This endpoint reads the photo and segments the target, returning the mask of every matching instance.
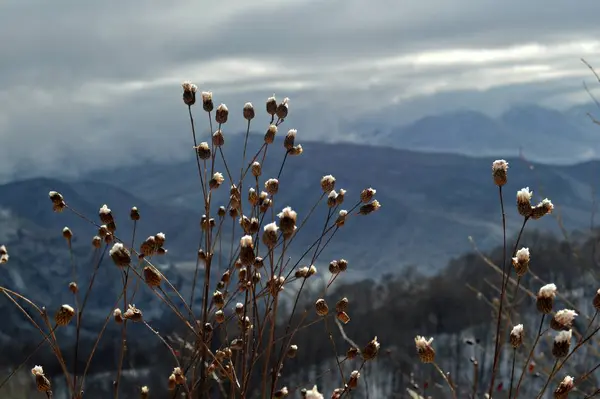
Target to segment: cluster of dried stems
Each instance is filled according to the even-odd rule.
[[[164,383],[173,393],[172,397],[283,398],[295,391],[307,398],[324,398],[315,385],[311,390],[282,386],[280,378],[286,361],[303,349],[294,345],[294,338],[306,326],[321,322],[332,345],[332,352],[323,356],[335,357],[337,365],[329,379],[340,387],[331,393],[331,398],[343,398],[356,388],[364,363],[375,358],[379,350],[377,338],[357,348],[343,333],[342,326],[350,321],[347,298],[342,298],[331,311],[324,298],[327,290],[349,264],[343,259],[329,263],[330,276],[319,298],[312,298],[316,320],[307,322],[308,311],[295,318],[301,295],[309,279],[319,272],[314,265],[340,228],[360,215],[368,215],[381,207],[372,188],[364,189],[348,209],[342,209],[347,191],[335,188],[336,180],[329,174],[320,181],[320,194],[314,205],[302,220],[288,204],[276,205],[280,183],[286,160],[303,154],[302,146],[295,143],[296,130],[289,130],[283,140],[285,155],[277,175],[263,180],[262,169],[276,136],[289,113],[289,99],[278,103],[273,96],[265,102],[269,121],[262,146],[252,157],[247,157],[249,134],[255,111],[251,103],[245,104],[242,113],[247,123],[241,171],[230,170],[222,149],[225,142],[224,129],[230,113],[224,103],[215,108],[211,92],[198,92],[194,84],[186,81],[183,85],[183,100],[188,109],[198,173],[198,186],[204,200],[199,232],[200,242],[190,298],[185,298],[152,261],[154,257],[166,254],[166,237],[162,232],[136,243],[135,233],[142,212],[133,207],[129,216],[134,232],[127,240],[118,236],[117,220],[107,205],[100,207],[98,222],[70,206],[69,200],[57,192],[49,192],[54,212],[71,212],[95,226],[99,231],[92,241],[94,252],[93,272],[83,291],[73,259],[72,232],[68,227],[62,230],[72,259],[73,279],[67,286],[73,295],[73,304],[61,306],[52,317],[45,308],[7,287],[0,287],[0,293],[18,309],[43,337],[37,349],[45,344],[49,345],[64,375],[70,398],[84,398],[86,378],[96,350],[109,323],[119,323],[121,330],[121,349],[114,377],[114,398],[119,397],[126,355],[127,327],[132,323],[142,324],[168,348],[173,369],[172,374],[164,376]],[[122,289],[99,332],[82,370],[77,368],[81,355],[79,348],[81,324],[97,272],[107,253],[122,275]],[[154,329],[143,314],[144,304],[134,305],[137,292],[148,289],[178,317],[186,331],[178,346]],[[328,211],[320,232],[310,247],[295,249],[296,260],[289,255],[296,236],[319,205],[327,207]],[[75,358],[70,363],[64,356],[54,331],[72,324],[76,328]],[[198,142],[194,117],[197,94],[212,135],[206,142]],[[52,397],[52,384],[41,366],[34,366],[32,370],[38,390]],[[293,284],[298,287],[291,312],[283,313],[281,291]],[[333,337],[332,323],[336,324],[351,348],[341,353]],[[212,198],[223,184],[229,188],[229,203],[218,206]],[[231,224],[231,243],[223,243],[225,224]],[[0,384],[0,389],[12,375],[29,361],[35,350]],[[151,393],[146,385],[139,392],[140,398],[148,398]],[[194,308],[195,295],[202,295],[201,309]],[[2,264],[8,261],[8,250],[1,247]]]

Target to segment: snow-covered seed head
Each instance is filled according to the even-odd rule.
[[[505,185],[507,181],[507,176],[508,162],[504,160],[495,160],[492,165],[492,173],[494,180],[495,184],[500,187]]]
[[[248,266],[254,263],[255,256],[254,251],[253,240],[251,235],[244,235],[240,240],[240,260],[242,264]]]
[[[264,142],[267,144],[272,144],[274,141],[277,131],[278,130],[276,125],[272,124],[271,124],[267,130],[264,137]]]
[[[183,100],[186,105],[190,106],[195,104],[196,98],[196,93],[198,89],[196,85],[189,81],[186,81],[182,83],[183,93]]]
[[[205,91],[201,93],[202,102],[203,104],[203,110],[207,112],[212,112],[214,108],[213,97],[213,95],[211,91]]]
[[[124,321],[123,316],[121,309],[118,308],[113,311],[113,317],[116,323],[120,324]]]
[[[277,108],[277,101],[274,95],[270,97],[269,97],[266,102],[266,110],[269,115],[273,116],[276,114]]]
[[[329,313],[329,309],[327,304],[325,300],[321,298],[322,299],[318,299],[315,303],[316,314],[322,317],[325,316]]]
[[[377,200],[373,200],[373,201],[360,207],[359,213],[363,215],[367,215],[378,210],[381,206],[380,202]]]
[[[222,147],[224,144],[224,137],[223,133],[221,129],[218,129],[213,133],[212,138],[212,142],[213,146],[218,147]]]
[[[370,202],[374,197],[376,193],[376,190],[372,188],[368,188],[361,191],[360,198],[361,202],[365,203],[365,204]]]
[[[268,179],[265,183],[265,189],[269,195],[274,195],[278,192],[279,186],[279,181],[274,178],[270,178],[272,179]]]
[[[532,193],[527,186],[518,191],[516,196],[517,200],[517,207],[519,214],[525,217],[529,217],[532,216],[533,209],[531,205]]]
[[[115,243],[111,249],[110,248],[109,254],[116,265],[120,267],[125,267],[129,265],[131,261],[131,257],[129,252],[122,243]]]
[[[553,356],[557,358],[563,358],[567,356],[569,352],[572,335],[572,330],[560,331],[555,337],[552,352]]]
[[[149,395],[149,388],[146,386],[142,386],[140,390],[140,399],[148,399]]]
[[[263,243],[269,248],[273,248],[277,244],[279,228],[275,222],[273,222],[264,226],[264,232],[262,238]]]
[[[283,209],[278,215],[280,220],[279,225],[285,240],[289,239],[293,235],[297,228],[296,226],[297,214],[292,208],[288,206]]]
[[[217,108],[216,110],[215,119],[217,123],[222,124],[226,123],[228,119],[228,114],[229,112],[227,106],[224,104],[220,104]]]
[[[140,219],[140,214],[138,208],[134,206],[134,207],[131,208],[130,213],[130,219],[133,221],[139,221]]]
[[[245,120],[251,121],[255,116],[255,112],[252,103],[248,102],[244,105],[243,110],[243,116]]]
[[[114,221],[111,210],[105,203],[100,209],[99,212],[99,217],[102,223],[106,225],[107,225]]]
[[[531,216],[532,219],[539,219],[544,216],[553,212],[554,206],[550,200],[546,198],[546,199],[543,200],[533,208]]]
[[[549,314],[552,312],[554,301],[556,295],[557,289],[556,285],[552,284],[548,284],[542,287],[541,287],[538,293],[536,303],[537,310],[545,314]]]
[[[431,344],[433,342],[433,338],[426,339],[425,337],[421,336],[415,336],[415,342],[417,353],[422,363],[433,363],[435,359],[435,352]]]
[[[255,162],[252,163],[251,167],[251,171],[253,175],[253,176],[258,177],[262,174],[262,168],[260,163],[255,161]]]
[[[328,195],[327,202],[328,207],[332,208],[336,206],[337,202],[338,193],[335,190],[331,190]]]
[[[516,272],[519,277],[523,276],[527,272],[529,268],[530,258],[530,254],[529,249],[524,247],[518,250],[515,255],[512,259],[512,263],[514,268]]]
[[[302,154],[303,152],[303,148],[301,144],[296,144],[298,145],[294,145],[288,152],[290,156],[297,156]]]
[[[284,141],[284,146],[289,152],[294,147],[297,131],[296,129],[290,129],[286,135]]]
[[[524,335],[524,331],[523,324],[519,324],[519,325],[514,326],[510,334],[510,341],[512,345],[515,349],[521,346],[523,341]]]
[[[128,307],[127,311],[123,314],[124,319],[133,321],[134,322],[139,322],[143,320],[143,314],[141,310],[137,308],[134,304],[129,304]]]
[[[36,385],[38,391],[43,392],[47,392],[51,390],[51,383],[46,377],[43,370],[42,366],[36,366],[30,370],[35,377]]]
[[[211,189],[215,189],[221,186],[221,185],[224,181],[224,177],[222,173],[218,172],[214,172],[213,176],[209,182],[209,185]]]
[[[332,175],[325,175],[327,176],[323,176],[320,182],[321,187],[324,192],[327,193],[331,192],[335,188],[335,184],[336,180]]]
[[[369,342],[365,347],[362,352],[363,358],[366,361],[374,359],[378,354],[380,346],[380,344],[377,339],[377,337],[373,337],[375,338]]]
[[[336,226],[339,227],[343,226],[345,224],[348,212],[346,211],[348,210],[340,210],[338,214],[338,218],[336,220]]]
[[[289,110],[289,98],[286,97],[277,107],[276,110],[276,114],[279,119],[283,120],[287,117]]]
[[[550,325],[551,328],[557,331],[566,331],[571,329],[573,325],[573,321],[578,314],[573,310],[568,309],[564,309],[558,311],[551,320]]]
[[[568,395],[568,394],[574,387],[574,381],[573,377],[569,376],[565,376],[564,378],[554,392],[554,398],[557,399],[567,399]]]
[[[206,142],[202,142],[196,147],[195,148],[197,153],[200,159],[205,160],[209,159],[211,156],[211,149],[208,143]]]
[[[324,399],[324,395],[319,392],[318,391],[317,385],[314,385],[312,389],[310,390],[302,389],[301,394],[304,399]]]
[[[65,326],[69,324],[75,314],[75,312],[74,308],[67,304],[63,304],[57,311],[55,315],[55,323],[59,326]]]
[[[357,387],[359,378],[360,378],[360,373],[358,370],[354,370],[351,374],[347,384],[349,389],[354,389]]]

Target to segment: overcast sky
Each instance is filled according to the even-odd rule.
[[[0,4],[0,165],[3,175],[35,169],[55,170],[57,166],[81,169],[80,159],[87,159],[86,167],[115,163],[127,163],[150,157],[179,158],[190,146],[185,109],[181,101],[181,81],[191,79],[203,90],[213,90],[216,102],[225,102],[239,122],[244,101],[252,101],[262,112],[265,99],[272,94],[291,97],[289,122],[306,138],[328,135],[332,140],[345,135],[340,123],[387,111],[395,123],[463,106],[493,113],[513,103],[528,102],[562,108],[588,100],[581,81],[594,82],[589,70],[579,60],[583,57],[600,68],[600,0],[526,0],[236,0],[118,1],[4,0]]]

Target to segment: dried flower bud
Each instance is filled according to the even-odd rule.
[[[508,163],[504,160],[495,160],[492,165],[492,173],[495,184],[500,187],[505,185],[507,182],[507,175]]]
[[[213,175],[213,176],[209,182],[209,185],[211,189],[216,189],[221,186],[221,185],[224,181],[224,179],[223,174],[219,172],[215,172]]]
[[[204,111],[208,112],[212,112],[214,108],[213,97],[212,92],[208,91],[209,92],[202,92],[201,94],[203,105],[203,107]]]
[[[327,175],[322,177],[320,184],[322,189],[325,193],[328,193],[334,190],[335,184],[336,179],[331,175]]]
[[[303,148],[301,144],[296,144],[298,145],[294,145],[291,149],[288,150],[289,155],[292,156],[298,156],[302,154],[303,152]]]
[[[367,215],[373,212],[378,210],[381,206],[378,200],[373,200],[372,202],[367,204],[360,207],[359,213],[363,215]]]
[[[258,162],[253,162],[251,166],[251,171],[253,175],[253,176],[258,177],[261,175],[262,171],[261,164]]]
[[[255,111],[253,107],[252,103],[248,102],[244,105],[243,112],[243,116],[245,120],[251,121],[255,116]]]
[[[214,292],[213,297],[213,303],[216,305],[214,306],[218,309],[222,309],[225,305],[225,301],[224,298],[223,293],[217,290],[217,291]],[[229,278],[230,277],[226,278],[229,279]]]
[[[196,147],[194,147],[196,151],[199,158],[203,160],[205,160],[210,159],[211,155],[211,149],[208,143],[206,142],[202,142]]]
[[[570,376],[566,376],[561,382],[554,392],[554,398],[557,399],[565,399],[568,397],[568,393],[574,388],[574,379]]]
[[[124,321],[122,313],[122,311],[118,308],[113,311],[113,317],[116,323],[120,324]]]
[[[262,238],[263,243],[270,249],[274,248],[277,243],[278,237],[278,231],[279,229],[275,221],[264,226],[264,232]]]
[[[284,120],[287,116],[289,111],[289,107],[288,102],[289,104],[289,98],[285,98],[277,107],[276,109],[276,113],[279,119]]]
[[[290,345],[286,354],[288,356],[286,357],[292,358],[296,357],[298,349],[298,346],[296,345]]]
[[[336,316],[339,321],[344,324],[347,324],[350,320],[350,316],[344,311],[340,311],[342,312],[337,312],[337,314]]]
[[[143,270],[145,282],[150,286],[153,287],[159,287],[162,281],[162,276],[160,272],[153,266],[145,266]]]
[[[435,352],[431,344],[434,338],[427,339],[421,336],[416,336],[415,341],[417,352],[422,363],[433,363],[435,359]]]
[[[169,377],[168,382],[168,389],[171,390],[171,391],[176,389],[177,385],[176,380],[176,376],[173,374],[172,373]]]
[[[99,212],[99,216],[102,223],[106,225],[114,221],[114,220],[111,209],[107,207],[106,203],[100,208]]]
[[[337,261],[340,272],[344,272],[347,270],[348,264],[347,260],[343,259],[341,259]]]
[[[76,282],[70,282],[69,285],[69,289],[73,294],[77,294],[78,292],[78,286]]]
[[[539,219],[544,216],[553,212],[554,206],[550,200],[546,198],[533,208],[531,216],[532,219]]]
[[[130,211],[130,219],[133,221],[139,221],[140,219],[140,215],[139,211],[137,207],[132,207]]]
[[[277,131],[278,130],[276,125],[272,124],[271,124],[267,130],[264,137],[264,142],[267,144],[272,144],[274,141]]]
[[[274,95],[273,97],[269,97],[266,102],[266,110],[269,115],[273,116],[276,114],[277,108],[277,101]]]
[[[529,217],[532,216],[533,209],[531,205],[532,193],[527,186],[517,192],[517,207],[519,214],[525,217]]]
[[[183,93],[183,101],[186,105],[191,106],[195,104],[196,98],[197,86],[189,81],[186,81],[182,83]]]
[[[358,384],[358,380],[360,377],[360,372],[357,370],[355,370],[351,373],[350,378],[348,381],[348,388],[350,389],[354,389],[356,388]]]
[[[273,178],[268,180],[265,183],[265,189],[270,195],[274,195],[278,192],[279,186],[279,180]]]
[[[337,260],[334,260],[330,262],[329,266],[329,270],[331,274],[338,274],[340,271],[339,265]]]
[[[337,203],[337,199],[338,195],[336,191],[335,190],[331,190],[333,191],[330,191],[327,199],[327,204],[329,208],[331,208],[335,207]]]
[[[284,387],[276,392],[275,391],[274,397],[275,399],[279,399],[287,397],[289,393],[287,387]]]
[[[318,299],[315,304],[316,311],[318,315],[322,317],[325,316],[329,313],[329,309],[327,304],[325,300],[323,299]]]
[[[530,253],[528,248],[521,248],[516,252],[516,256],[512,258],[512,263],[517,275],[521,277],[526,274],[529,268],[530,258]]]
[[[224,104],[220,104],[217,108],[216,110],[215,119],[217,123],[222,124],[226,123],[228,119],[228,109],[226,105]]]
[[[133,322],[141,322],[143,319],[143,314],[141,310],[136,308],[135,305],[129,304],[128,307],[127,311],[123,314],[124,319],[129,320]]]
[[[347,310],[349,302],[347,298],[345,297],[341,299],[336,303],[336,311],[339,312],[343,312]]]
[[[72,239],[73,235],[72,231],[67,227],[64,227],[62,231],[62,234],[64,238],[68,241],[69,241]]]
[[[374,359],[377,355],[379,351],[380,345],[380,344],[377,339],[377,337],[373,338],[362,351],[363,359],[366,361]]]
[[[279,225],[285,240],[288,239],[293,235],[297,228],[296,226],[297,214],[292,208],[288,206],[283,209],[278,215],[280,220]]]
[[[335,222],[337,227],[341,227],[345,224],[348,212],[345,210],[340,210],[336,222]]]
[[[49,392],[51,389],[51,384],[50,382],[45,375],[42,367],[40,366],[35,366],[31,371],[32,373],[35,377],[36,385],[39,392]]]
[[[254,267],[258,269],[258,268],[262,268],[264,265],[264,259],[261,257],[256,257],[254,261]]]
[[[140,390],[140,398],[143,399],[148,399],[149,395],[149,388],[146,386],[142,386]]]
[[[65,326],[69,324],[75,314],[75,312],[74,308],[69,305],[65,304],[58,309],[58,310],[55,315],[55,323],[59,326]]]
[[[361,202],[365,203],[369,203],[374,197],[376,193],[376,190],[372,188],[363,189],[360,195]]]
[[[131,261],[131,257],[129,252],[122,243],[115,243],[109,252],[109,254],[115,264],[119,267],[125,267],[129,265]]]
[[[555,337],[554,344],[552,350],[552,354],[557,358],[563,358],[567,356],[569,352],[570,348],[570,344],[572,336],[572,332],[573,331],[569,330],[559,332]]]
[[[573,325],[574,318],[578,315],[574,310],[564,309],[557,312],[556,313],[551,320],[550,325],[551,328],[557,331],[566,331],[571,329]]]
[[[180,367],[175,367],[172,373],[176,378],[176,382],[178,385],[182,385],[185,384],[186,380],[186,378],[183,372]]]
[[[225,315],[223,310],[221,309],[220,309],[215,312],[215,318],[216,322],[220,324],[224,322],[225,320]]]
[[[354,359],[359,353],[360,352],[358,348],[354,347],[350,347],[352,348],[349,348],[346,354],[346,357],[349,359]]]
[[[165,244],[166,240],[166,236],[164,233],[160,232],[154,236],[154,238],[155,242],[158,247],[162,247]]]
[[[539,312],[546,314],[550,314],[552,311],[557,289],[555,284],[548,284],[542,287],[541,287],[538,293],[536,301],[536,306]]]
[[[252,236],[248,235],[244,235],[240,240],[240,259],[243,265],[253,265],[255,257]]]
[[[343,204],[347,190],[343,189],[339,189],[339,190],[336,197],[336,205],[340,205]]]
[[[218,129],[213,133],[212,138],[212,142],[215,147],[220,147],[224,145],[224,137],[223,133],[221,129]]]
[[[284,141],[284,147],[289,151],[293,149],[295,143],[295,139],[297,134],[297,130],[295,129],[290,129],[286,135]]]
[[[520,347],[522,345],[524,336],[524,331],[523,326],[524,325],[521,324],[514,326],[510,334],[510,341],[512,346],[516,349]]]

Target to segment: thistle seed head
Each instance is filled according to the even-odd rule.
[[[435,352],[431,344],[434,338],[425,339],[427,338],[418,335],[415,339],[415,343],[418,355],[422,363],[433,363],[435,359]]]
[[[360,378],[360,373],[358,370],[354,370],[351,374],[347,384],[349,389],[354,389],[357,387],[359,378]]]
[[[153,266],[144,266],[143,272],[145,281],[148,285],[152,287],[159,287],[162,281],[162,274]]]
[[[373,201],[367,204],[360,207],[359,213],[363,215],[367,215],[378,210],[381,206],[378,200],[373,200]]]
[[[196,93],[198,89],[197,86],[189,81],[186,81],[182,83],[183,93],[183,101],[186,105],[191,106],[195,104],[196,98]]]
[[[134,304],[129,304],[128,307],[127,311],[123,314],[123,318],[126,320],[130,320],[133,322],[141,322],[143,319],[143,314],[141,310],[137,308]]]
[[[283,120],[287,117],[289,110],[289,98],[285,98],[277,107],[276,109],[276,113],[277,117],[281,120]]]
[[[212,140],[213,146],[218,147],[220,147],[224,145],[224,137],[223,133],[221,129],[217,129],[213,134],[212,136]]]
[[[521,324],[514,326],[510,334],[510,340],[511,344],[515,349],[521,346],[523,341],[524,335],[524,331],[523,326],[524,325]]]
[[[265,189],[267,193],[271,195],[275,195],[278,191],[279,187],[279,182],[277,179],[271,178],[273,179],[268,179],[265,183]]]
[[[227,122],[228,118],[228,109],[226,105],[225,104],[221,104],[217,107],[215,117],[216,122],[220,124],[224,124]]]
[[[374,359],[377,355],[379,351],[380,345],[380,344],[377,339],[377,337],[373,337],[375,338],[369,342],[362,352],[363,358],[366,361]]]
[[[137,207],[132,207],[130,211],[130,219],[133,221],[139,221],[140,219],[140,215],[139,211]]]
[[[255,111],[253,107],[252,103],[248,102],[244,105],[243,110],[243,116],[245,120],[251,121],[255,116]]]
[[[203,160],[206,160],[211,158],[211,149],[208,143],[206,142],[202,142],[196,147],[194,147],[196,151],[199,158]]]
[[[518,276],[521,277],[527,272],[529,268],[530,258],[530,253],[528,248],[521,248],[516,252],[516,256],[512,258],[512,263],[515,270]]]
[[[296,225],[297,214],[292,208],[288,206],[283,209],[278,215],[280,220],[279,225],[285,239],[289,239],[293,235],[297,228]]]
[[[296,144],[298,145],[294,145],[288,152],[290,156],[298,156],[302,154],[303,152],[303,148],[301,144]]]
[[[69,324],[75,314],[75,312],[74,308],[69,305],[65,304],[64,303],[57,311],[55,315],[55,323],[59,326],[65,326]]]
[[[276,114],[277,108],[277,101],[274,95],[270,97],[269,97],[266,102],[266,110],[269,115],[273,116]]]
[[[572,330],[567,330],[565,331],[561,331],[555,336],[554,343],[552,351],[553,356],[557,358],[563,358],[567,356],[569,352],[572,335]]]
[[[500,187],[505,185],[507,181],[507,175],[508,163],[504,160],[495,160],[492,165],[492,173],[495,184]]]
[[[255,161],[255,162],[252,163],[251,167],[251,171],[253,175],[253,176],[258,177],[261,175],[262,171],[261,165],[260,163]]]
[[[40,392],[49,392],[51,389],[51,384],[50,382],[45,375],[42,367],[40,366],[35,366],[31,371],[35,378],[37,390]]]
[[[321,187],[324,192],[327,193],[331,192],[335,188],[335,184],[336,180],[332,175],[325,175],[327,176],[323,176],[320,182]]]
[[[296,129],[290,129],[286,135],[284,141],[284,148],[289,151],[293,149],[295,142],[297,131]]]
[[[271,124],[267,130],[264,137],[264,142],[267,144],[272,144],[274,141],[277,131],[278,130],[276,125],[272,124]]]
[[[142,386],[140,390],[140,398],[143,399],[148,399],[149,395],[149,388],[146,386]]]
[[[543,200],[533,208],[531,216],[532,219],[539,219],[544,216],[553,212],[554,206],[550,200],[546,198],[546,199]]]
[[[558,311],[551,320],[550,325],[551,328],[557,331],[564,331],[571,330],[575,317],[579,315],[573,310],[568,309],[564,309]]]
[[[347,310],[348,306],[349,303],[348,298],[345,297],[341,299],[336,303],[336,311],[339,312],[343,312]]]
[[[105,204],[100,208],[99,213],[99,217],[102,223],[106,225],[111,224],[109,223],[114,222],[114,220],[111,209]]]
[[[518,191],[516,196],[517,200],[517,207],[519,214],[525,217],[531,217],[533,212],[533,208],[531,204],[532,193],[527,186]]]
[[[542,287],[541,287],[538,293],[536,301],[536,306],[539,312],[546,314],[550,314],[552,311],[557,289],[555,284],[548,284]]]
[[[568,397],[568,393],[574,388],[574,381],[573,377],[569,376],[566,376],[561,382],[554,392],[554,398],[557,399],[565,399]]]
[[[214,108],[213,98],[213,94],[209,91],[206,91],[201,93],[202,100],[203,104],[203,107],[204,111],[208,112],[212,112]]]
[[[253,240],[251,235],[244,235],[240,240],[240,260],[243,265],[249,266],[253,264],[255,259]]]
[[[361,202],[365,203],[365,204],[370,202],[374,197],[376,193],[376,190],[372,188],[368,188],[361,191],[360,198]]]
[[[121,324],[124,320],[123,315],[121,310],[117,308],[113,312],[113,317],[116,323]]]
[[[131,261],[131,257],[129,252],[122,243],[115,243],[109,252],[109,254],[115,264],[119,267],[125,267],[129,265]]]
[[[209,182],[209,185],[211,189],[216,189],[221,186],[221,185],[224,181],[224,179],[223,174],[219,172],[215,172],[213,175],[213,176]]]

